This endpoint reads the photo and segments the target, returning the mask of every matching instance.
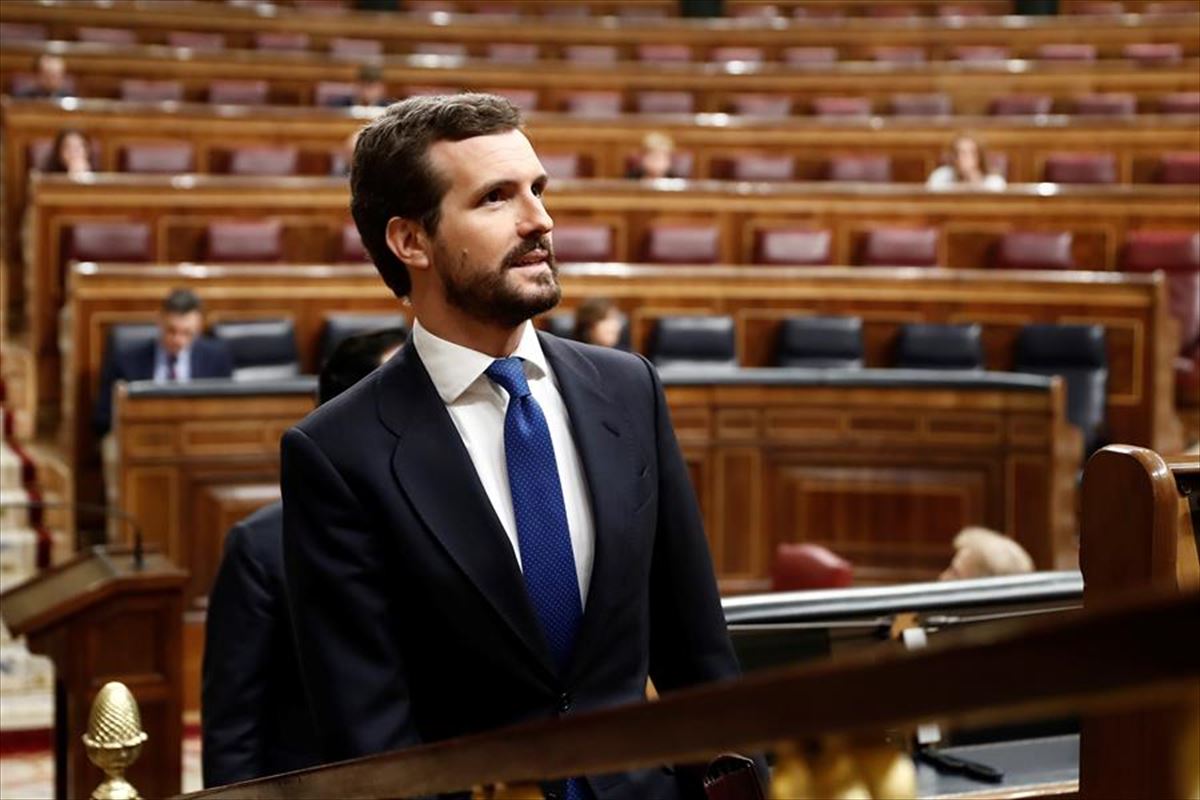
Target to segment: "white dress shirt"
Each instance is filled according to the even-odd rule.
[[[448,412],[469,454],[482,485],[508,537],[520,565],[521,555],[505,457],[504,433],[508,394],[484,373],[496,358],[437,337],[422,326],[418,319],[412,329],[413,344]],[[520,342],[512,355],[522,359],[531,394],[540,406],[547,421],[559,474],[582,602],[586,606],[594,555],[594,528],[586,479],[571,431],[568,413],[532,323],[526,321]]]
[[[160,343],[156,343],[153,380],[158,383],[169,382],[168,358],[167,353]],[[175,367],[175,382],[184,382],[191,381],[190,367],[191,369],[190,346],[181,350],[177,357]]]

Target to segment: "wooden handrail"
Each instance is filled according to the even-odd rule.
[[[689,690],[653,703],[583,715],[579,718],[527,724],[475,736],[195,793],[189,798],[363,798],[404,797],[465,789],[476,785],[550,779],[665,763],[701,761],[726,750],[752,751],[782,741],[845,733],[870,732],[932,718],[991,722],[1097,708],[1107,709],[1170,703],[1194,687],[1200,675],[1200,649],[1178,646],[1178,635],[1200,616],[1200,592],[1149,595],[1064,618],[1034,623],[1014,623],[1003,633],[970,631],[944,636],[924,652],[883,655],[868,652],[839,661],[768,672],[724,685]]]

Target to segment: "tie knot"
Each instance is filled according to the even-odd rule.
[[[517,357],[510,357],[495,360],[486,371],[489,378],[506,390],[512,399],[528,396],[530,392],[523,366],[523,360]]]

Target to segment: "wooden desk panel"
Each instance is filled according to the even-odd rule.
[[[693,269],[617,266],[563,268],[564,311],[593,296],[612,297],[629,317],[635,346],[643,349],[657,318],[665,314],[731,314],[735,320],[741,365],[771,366],[779,321],[792,314],[847,314],[864,318],[867,366],[889,367],[898,326],[907,322],[980,322],[989,370],[1011,370],[1013,341],[1020,326],[1032,322],[1095,323],[1106,327],[1110,371],[1107,416],[1113,441],[1156,443],[1168,452],[1180,446],[1179,422],[1172,407],[1172,364],[1175,351],[1163,283],[1159,276],[988,272],[932,270],[896,274],[888,270],[832,268],[803,269],[723,268]],[[318,344],[325,316],[331,313],[403,311],[370,267],[190,267],[101,265],[75,270],[69,296],[62,445],[74,467],[78,497],[97,496],[99,473],[89,421],[97,390],[107,328],[114,323],[152,320],[163,295],[172,287],[187,286],[198,293],[207,307],[209,320],[287,315],[294,322],[304,370],[315,370]]]
[[[71,40],[80,26],[133,28],[145,43],[164,43],[170,30],[223,32],[230,47],[250,46],[254,32],[304,31],[310,35],[312,50],[325,51],[334,37],[364,38],[383,42],[387,53],[409,52],[413,43],[430,41],[462,43],[476,50],[492,42],[536,42],[550,55],[571,44],[603,44],[616,46],[629,58],[638,44],[686,44],[697,50],[720,46],[755,46],[765,48],[769,58],[789,46],[835,46],[844,59],[867,54],[873,46],[921,46],[934,58],[946,58],[957,45],[1008,45],[1016,55],[1030,55],[1042,44],[1083,41],[1095,44],[1103,57],[1118,57],[1126,44],[1147,41],[1178,41],[1189,55],[1200,51],[1195,33],[1196,15],[1129,17],[1037,17],[948,20],[935,19],[899,20],[860,18],[844,20],[673,20],[617,19],[601,25],[590,19],[514,20],[485,16],[459,15],[445,18],[445,24],[432,25],[429,16],[371,13],[308,14],[280,8],[268,17],[247,9],[224,7],[216,15],[207,3],[139,6],[121,1],[109,4],[72,4],[68,15],[61,3],[6,0],[5,21],[46,24],[51,38]]]
[[[933,576],[951,560],[953,537],[964,524],[983,524],[1014,536],[1031,554],[1040,569],[1075,557],[1073,507],[1069,490],[1079,466],[1079,452],[1058,446],[1069,434],[1062,381],[1055,379],[1049,388],[961,389],[934,387],[669,386],[666,395],[700,502],[719,579],[747,583],[767,579],[777,543],[799,541],[823,543],[876,573],[925,571]],[[191,573],[187,602],[203,604],[225,529],[208,525],[198,511],[213,507],[212,494],[232,485],[250,485],[278,480],[278,438],[311,408],[311,395],[284,395],[140,397],[121,392],[115,407],[121,506],[141,522],[148,540]]]

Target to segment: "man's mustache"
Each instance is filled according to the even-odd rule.
[[[507,254],[503,261],[503,267],[507,269],[516,267],[520,261],[530,253],[536,250],[545,250],[547,263],[553,270],[556,266],[552,243],[549,237],[544,236],[534,240],[529,240],[519,245]]]

